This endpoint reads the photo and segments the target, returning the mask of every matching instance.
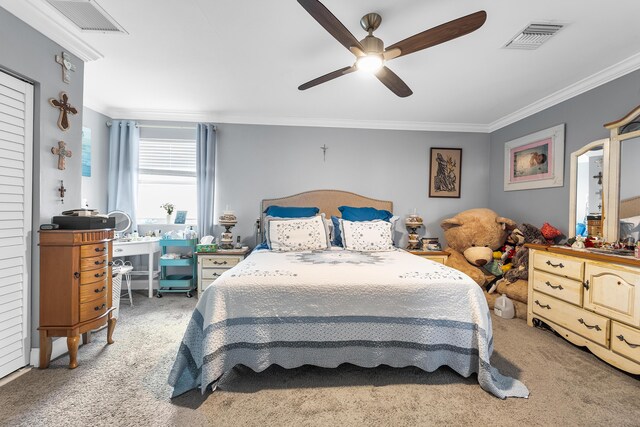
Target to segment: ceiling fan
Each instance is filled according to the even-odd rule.
[[[400,97],[407,97],[413,93],[406,83],[385,65],[387,61],[425,49],[470,33],[481,27],[487,19],[486,11],[479,11],[474,13],[421,32],[385,48],[382,40],[372,35],[383,21],[378,13],[368,13],[360,21],[360,25],[369,34],[359,42],[340,21],[321,3],[317,0],[298,0],[304,9],[341,44],[355,55],[356,59],[354,64],[329,73],[298,86],[298,90],[305,90],[344,75],[360,70],[374,74],[386,87]]]

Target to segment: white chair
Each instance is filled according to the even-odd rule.
[[[113,291],[114,306],[116,306],[116,298],[118,301],[118,307],[119,305],[119,299],[128,295],[131,307],[133,303],[131,287],[131,271],[134,269],[130,261],[123,261],[118,259],[113,262],[113,271],[112,275]],[[124,277],[126,281],[127,287],[127,294],[123,296],[120,295],[121,291],[121,287],[122,277]]]

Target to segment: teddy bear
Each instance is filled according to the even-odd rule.
[[[503,246],[510,231],[516,224],[513,220],[499,216],[493,210],[482,208],[463,211],[453,217],[443,220],[441,224],[448,247],[444,249],[449,255],[445,265],[463,272],[469,276],[482,287],[494,280],[495,275],[483,268],[494,261],[494,252]]]

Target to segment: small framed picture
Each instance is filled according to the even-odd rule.
[[[176,213],[175,222],[173,223],[178,224],[184,224],[186,223],[187,211],[177,211]]]
[[[430,154],[429,191],[429,197],[450,198],[460,198],[462,149],[460,148],[431,148]]]

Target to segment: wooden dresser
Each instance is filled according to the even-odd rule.
[[[40,231],[40,368],[47,368],[51,355],[51,337],[67,337],[67,344],[70,358],[69,369],[77,367],[77,356],[80,334],[83,334],[83,343],[90,342],[90,332],[108,323],[107,344],[113,344],[112,336],[116,321],[112,316],[112,277],[111,273],[113,229],[101,229],[99,230],[62,230]]]
[[[640,374],[640,259],[605,255],[583,251],[537,245],[526,245],[530,248],[529,263],[529,284],[528,325],[533,326],[534,320],[543,321],[573,344],[586,347],[599,358],[622,370],[635,374]]]

